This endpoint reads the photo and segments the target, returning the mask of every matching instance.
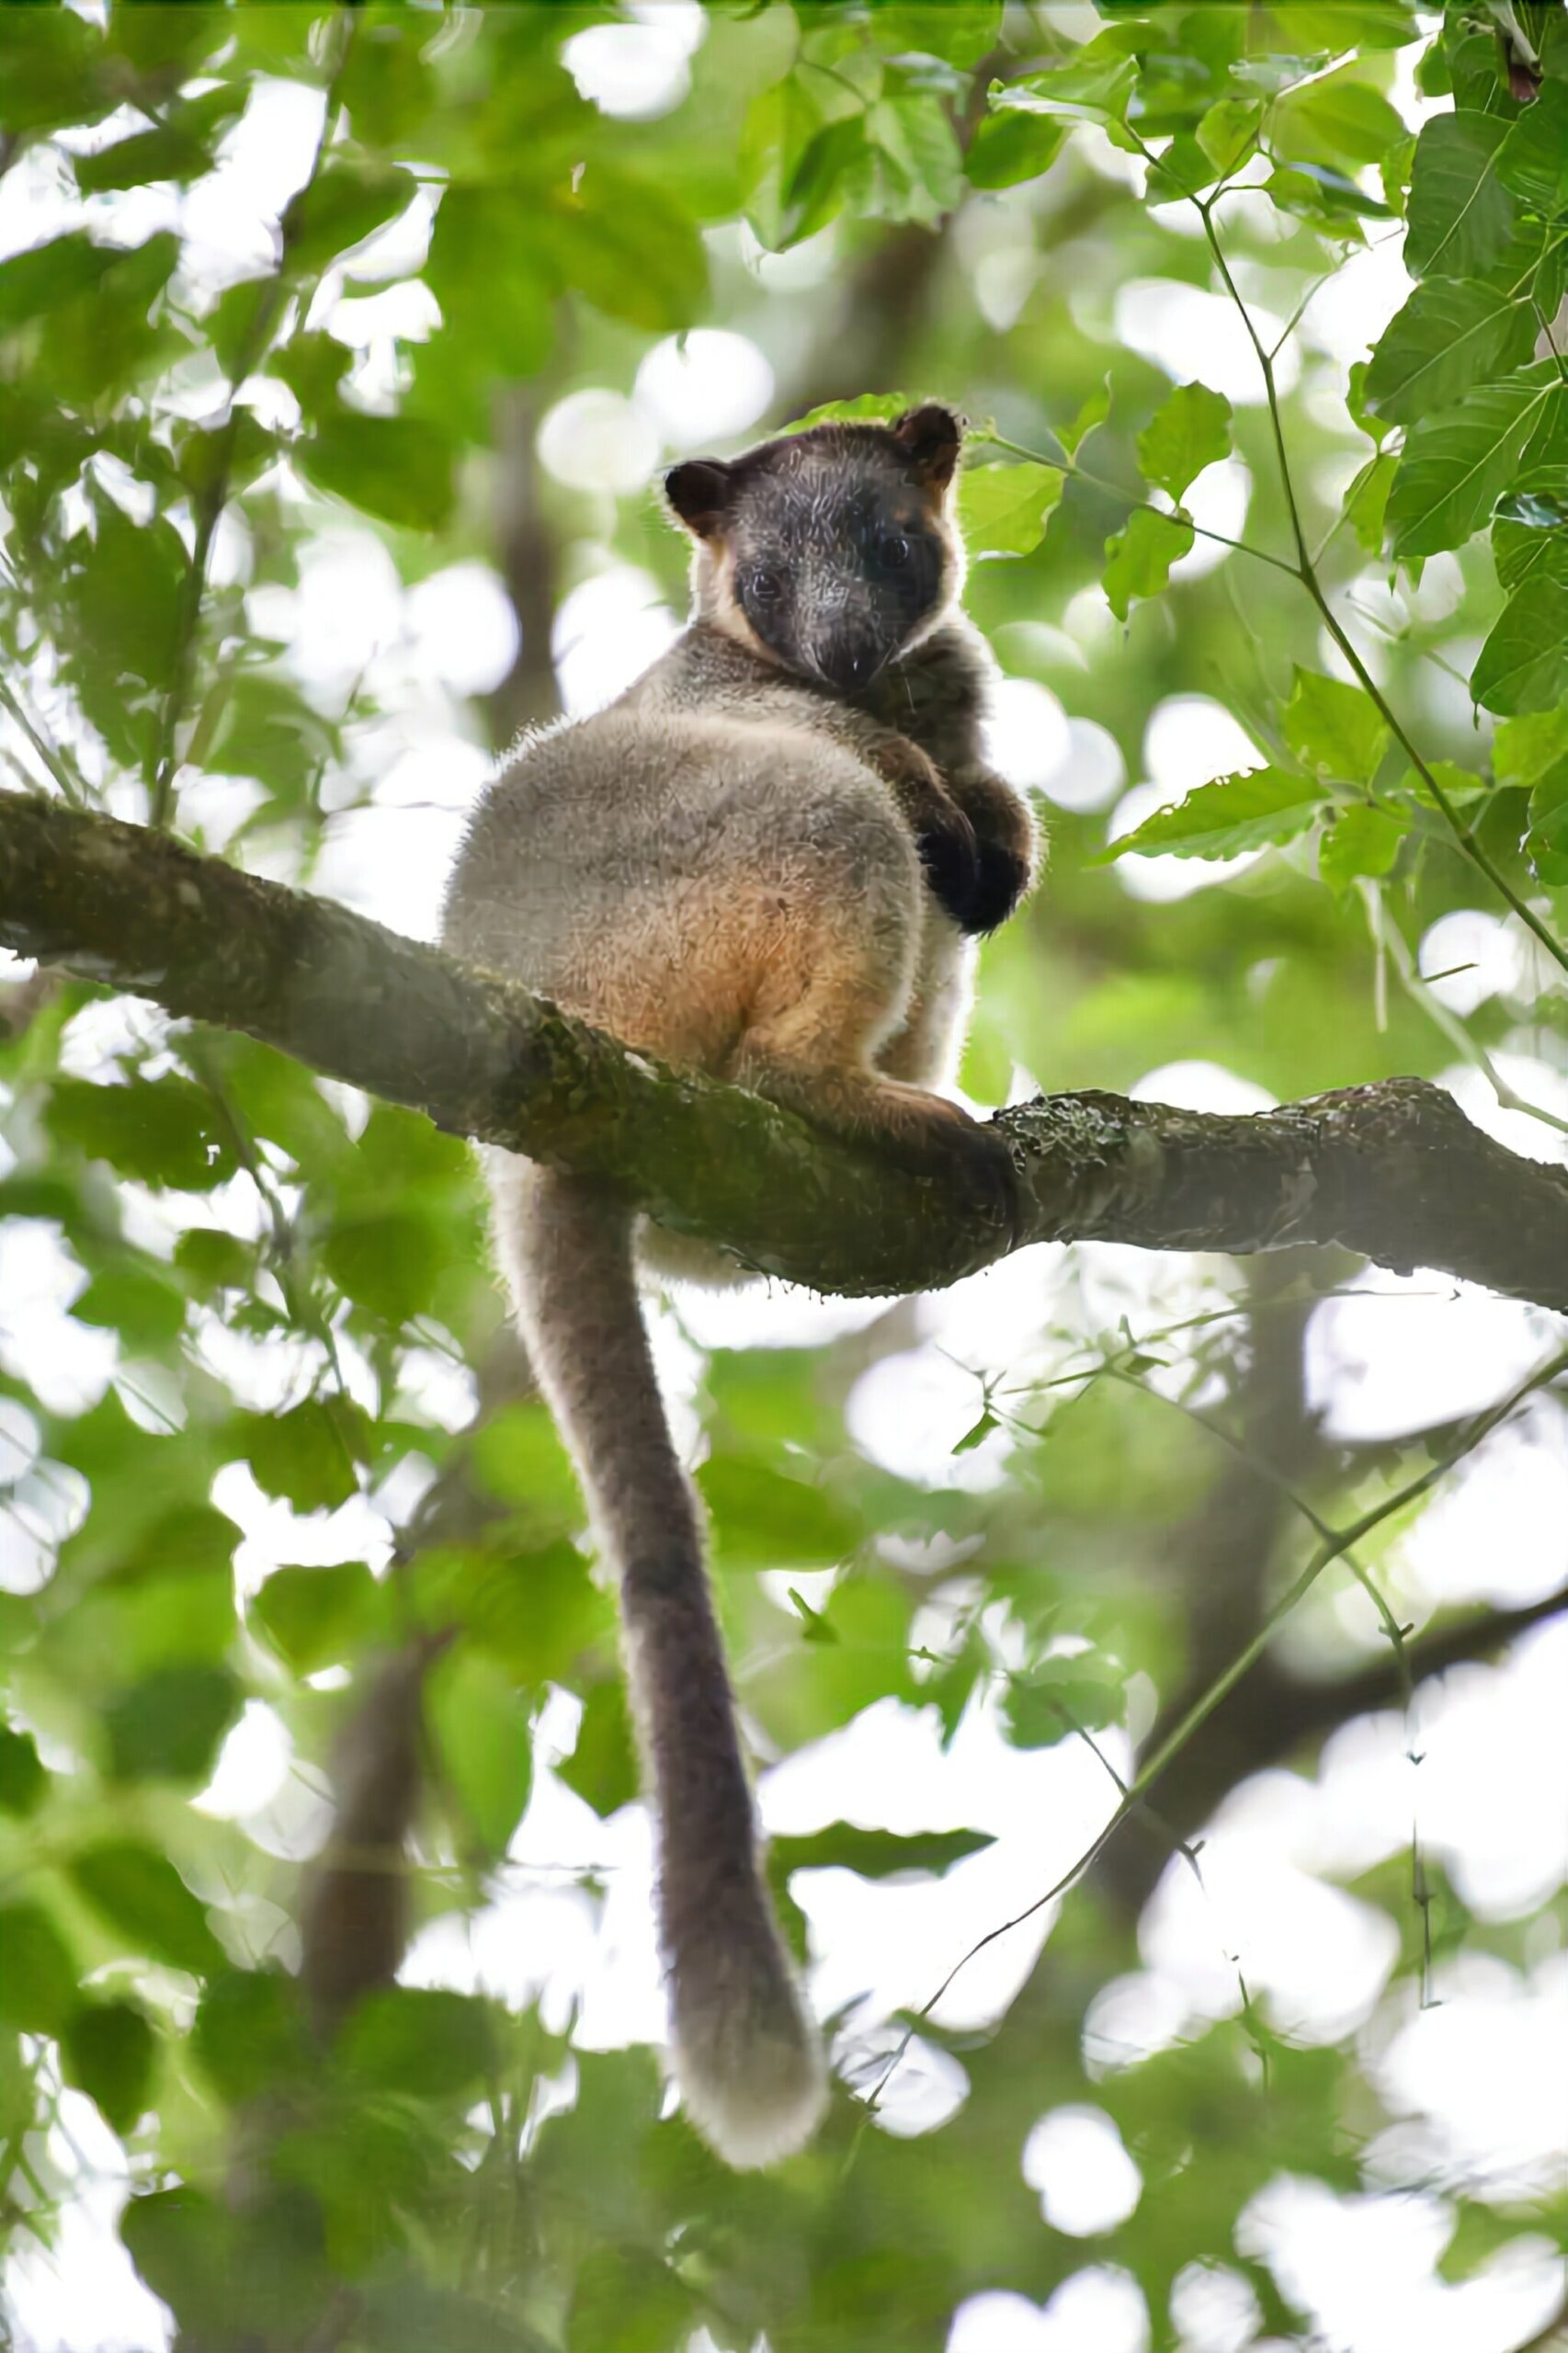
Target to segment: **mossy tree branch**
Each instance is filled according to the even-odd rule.
[[[1429,1267],[1559,1311],[1568,1310],[1568,1172],[1515,1156],[1476,1130],[1444,1092],[1418,1079],[1392,1079],[1247,1117],[1202,1114],[1090,1092],[1044,1098],[1003,1113],[937,1156],[906,1156],[828,1135],[754,1096],[636,1055],[518,985],[484,975],[335,904],[243,873],[152,833],[28,794],[0,794],[0,944],[160,1004],[176,1015],[251,1033],[320,1071],[423,1112],[445,1128],[602,1177],[670,1227],[722,1243],[754,1267],[843,1294],[937,1289],[1029,1242],[1089,1238],[1240,1254],[1301,1243],[1336,1243],[1389,1267]]]

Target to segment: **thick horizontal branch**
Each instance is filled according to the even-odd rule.
[[[1416,1079],[1391,1080],[1247,1117],[1207,1115],[1090,1092],[1048,1098],[999,1114],[960,1150],[917,1159],[832,1136],[741,1090],[653,1063],[517,985],[482,974],[335,904],[243,873],[146,831],[28,795],[0,794],[0,944],[160,1004],[175,1014],[249,1032],[322,1072],[425,1113],[444,1128],[608,1179],[666,1226],[721,1243],[756,1268],[843,1294],[937,1289],[1028,1242],[1098,1237],[1151,1248],[1248,1252],[1302,1243],[1336,1243],[1394,1269],[1426,1266],[1557,1310],[1568,1310],[1568,1172],[1517,1157],[1478,1131],[1442,1091]]]

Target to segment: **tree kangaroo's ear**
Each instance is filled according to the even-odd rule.
[[[665,476],[665,494],[677,520],[697,539],[707,540],[722,536],[733,486],[733,469],[722,461],[708,459],[692,459],[675,467]]]
[[[905,412],[892,426],[893,438],[905,453],[916,481],[927,491],[938,495],[947,490],[956,469],[965,422],[956,412],[942,404],[931,403]]]

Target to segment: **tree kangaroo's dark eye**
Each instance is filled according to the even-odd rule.
[[[767,570],[761,570],[751,574],[748,585],[752,598],[759,605],[767,606],[776,602],[780,593],[781,584],[778,574]]]
[[[903,568],[909,563],[912,552],[911,543],[903,534],[893,533],[881,536],[877,544],[877,560],[881,568],[891,571]]]

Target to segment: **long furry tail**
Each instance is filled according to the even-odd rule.
[[[826,2099],[820,2039],[807,2014],[760,1872],[754,1813],[705,1567],[697,1503],[675,1455],[647,1341],[633,1271],[630,1218],[589,1181],[514,1161],[492,1167],[499,1251],[537,1375],[579,1469],[599,1541],[619,1577],[630,1686],[655,1811],[660,1855],[659,1927],[671,1990],[676,2073],[691,2120],[721,2157],[738,2169],[765,2165],[800,2148],[815,2128]]]

